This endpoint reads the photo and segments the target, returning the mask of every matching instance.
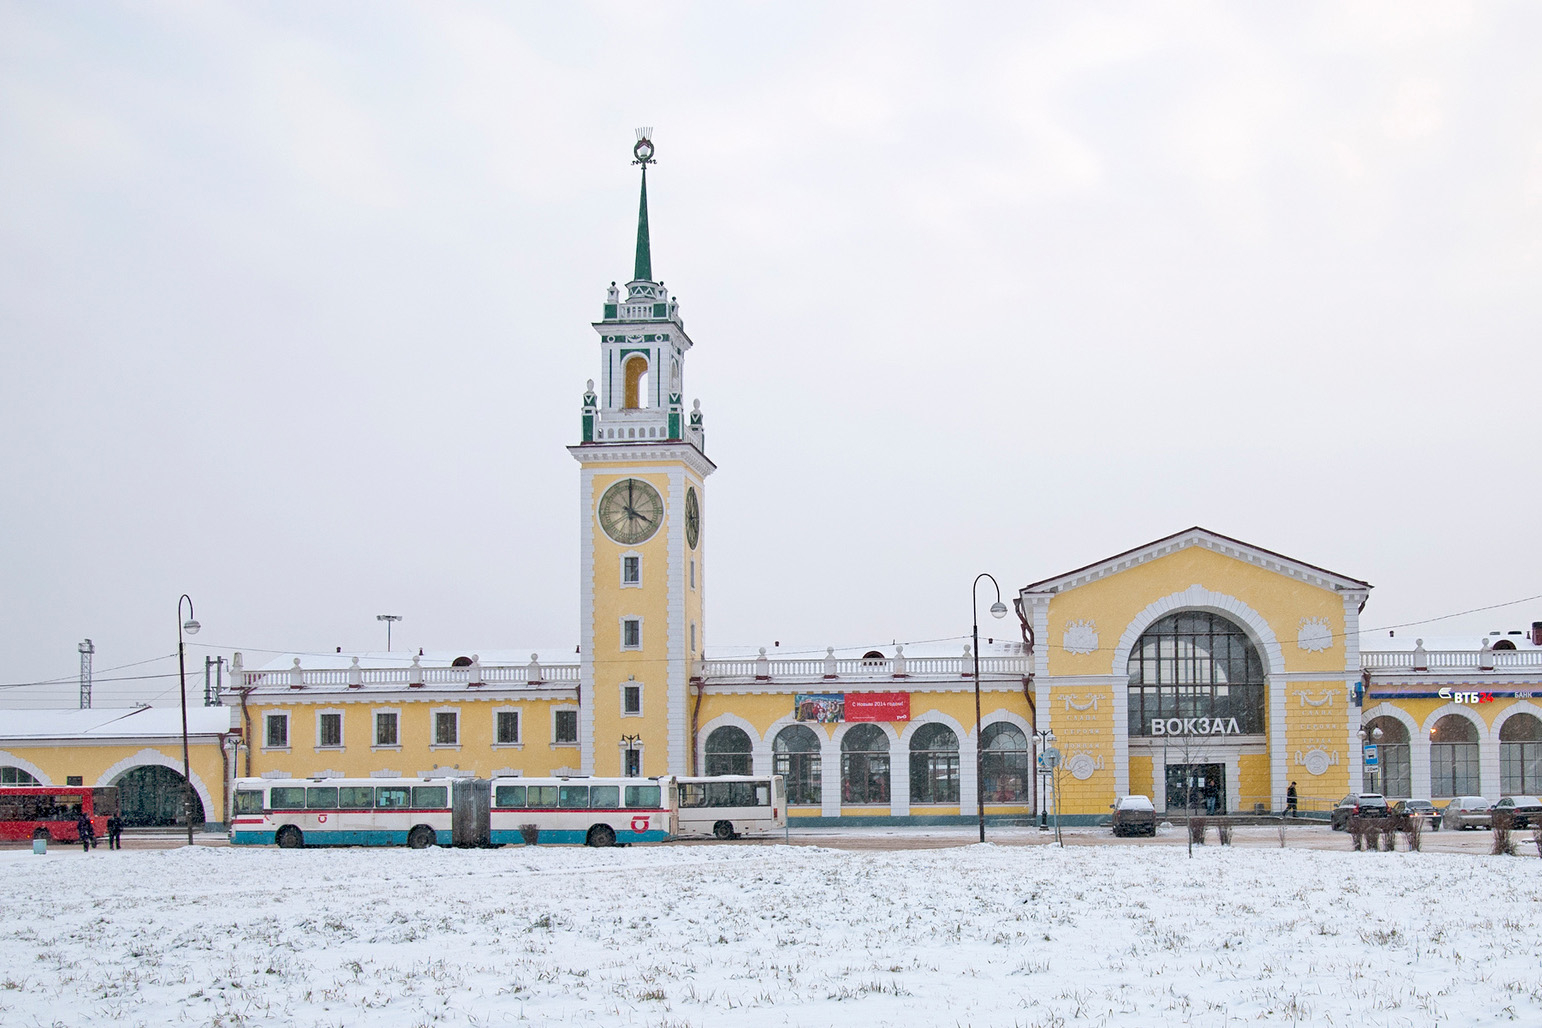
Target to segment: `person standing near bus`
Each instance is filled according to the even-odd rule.
[[[95,841],[94,828],[89,817],[82,810],[77,819],[78,835],[83,847],[83,851],[88,852],[93,848]]]
[[[110,850],[121,850],[122,818],[116,811],[107,820],[106,825]]]

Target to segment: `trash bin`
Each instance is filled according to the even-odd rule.
[[[46,854],[48,841],[46,837],[38,837],[33,839],[33,850],[34,854],[41,855]]]

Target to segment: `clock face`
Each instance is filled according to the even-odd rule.
[[[628,478],[619,481],[610,486],[601,497],[597,512],[600,525],[608,537],[621,545],[633,545],[648,541],[657,531],[663,519],[663,502],[657,490],[647,482],[639,479]]]
[[[690,549],[695,549],[698,543],[700,530],[700,516],[698,496],[693,486],[687,488],[685,503],[685,528],[686,540]]]

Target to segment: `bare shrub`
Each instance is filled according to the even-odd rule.
[[[1417,852],[1422,849],[1423,825],[1423,818],[1415,816],[1407,816],[1405,822],[1404,831],[1409,851]]]
[[[1202,817],[1192,817],[1189,822],[1189,838],[1191,843],[1203,845],[1205,841],[1205,836],[1208,823],[1206,818]]]
[[[1286,827],[1285,823],[1282,819],[1277,826],[1280,848],[1286,848]],[[1542,852],[1542,843],[1539,843],[1539,852]]]
[[[1532,836],[1532,840],[1536,846],[1539,857],[1542,857],[1542,825],[1533,826]]]
[[[1230,846],[1232,843],[1232,838],[1233,826],[1228,822],[1223,820],[1217,822],[1217,828],[1219,843],[1223,846]]]
[[[1381,851],[1386,852],[1394,852],[1396,848],[1397,821],[1390,817],[1377,819],[1377,827],[1380,833]]]
[[[1351,816],[1346,823],[1346,830],[1351,838],[1353,851],[1362,851],[1365,847],[1365,825],[1364,820],[1358,816]]]
[[[539,826],[535,824],[524,824],[519,826],[520,833],[525,843],[532,846],[537,844],[539,835]]]
[[[1492,828],[1493,842],[1490,855],[1501,855],[1514,856],[1517,852],[1515,841],[1512,836],[1513,824],[1513,815],[1506,813],[1495,813],[1492,817]]]

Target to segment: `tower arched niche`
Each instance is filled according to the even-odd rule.
[[[641,409],[647,406],[647,392],[650,366],[647,356],[642,353],[633,353],[626,356],[623,363],[624,405],[625,409]]]

